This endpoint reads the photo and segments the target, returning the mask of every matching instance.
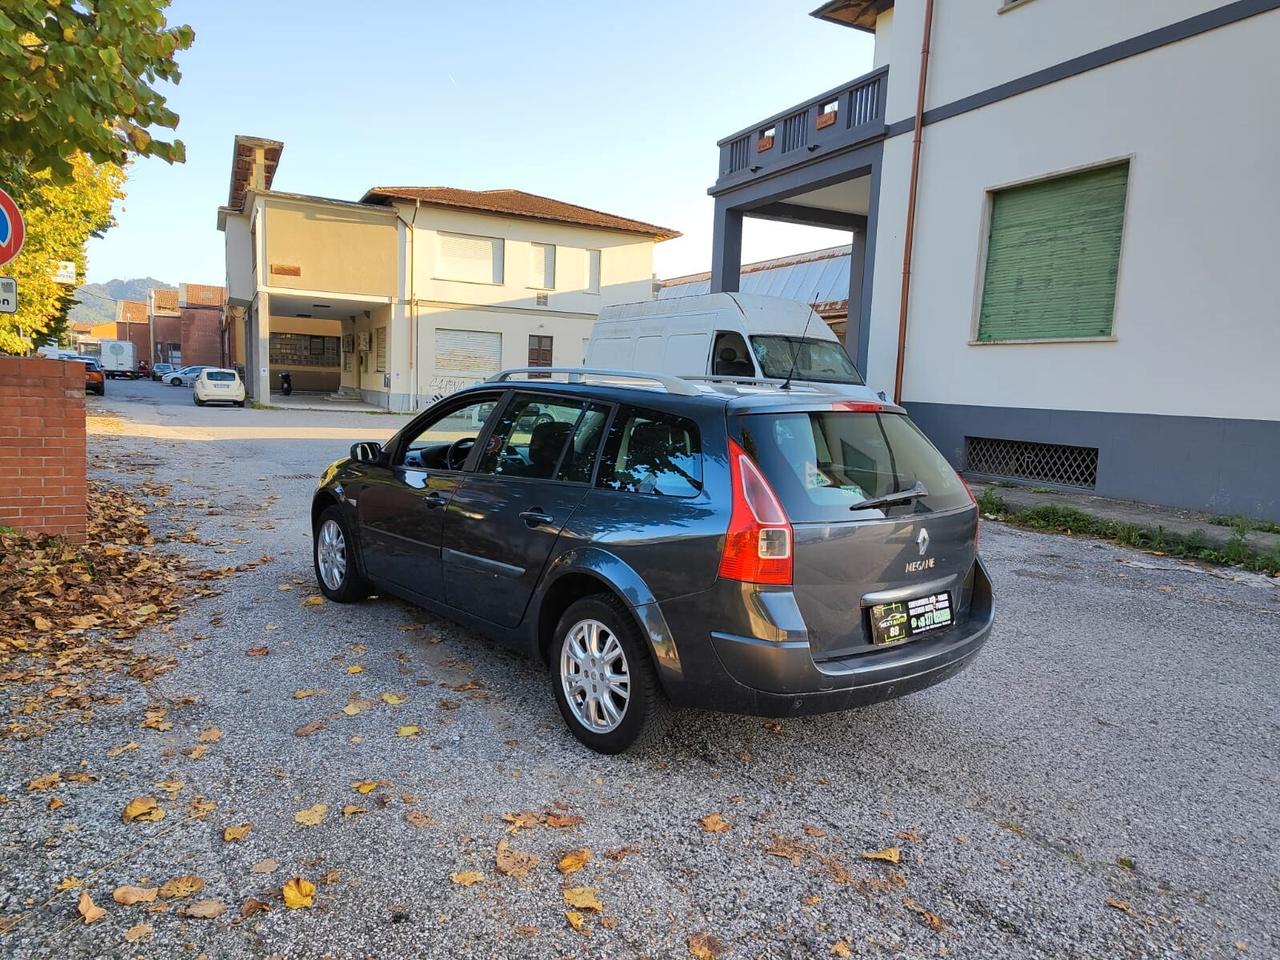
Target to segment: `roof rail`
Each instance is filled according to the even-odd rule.
[[[700,396],[700,391],[686,379],[668,375],[602,368],[527,367],[502,370],[485,381],[493,383],[511,381],[516,375],[536,376],[540,378],[561,377],[568,383],[584,383],[588,377],[597,380],[615,381],[617,386],[632,386],[641,387],[645,384],[656,384],[671,394],[686,396]]]

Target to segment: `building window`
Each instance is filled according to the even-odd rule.
[[[376,372],[385,372],[387,368],[387,327],[381,326],[375,330],[375,340]]]
[[[528,339],[529,344],[528,357],[528,367],[551,367],[553,363],[553,336],[530,335]]]
[[[438,279],[487,284],[503,284],[503,274],[504,241],[500,238],[444,233],[437,233],[437,258],[435,275]]]
[[[533,288],[550,290],[555,288],[556,248],[553,244],[534,243],[530,244],[531,252],[529,286]]]
[[[299,367],[306,366],[335,368],[339,367],[340,338],[335,336],[314,337],[306,334],[284,333],[271,332],[269,338],[269,363],[282,366]],[[317,354],[314,341],[321,341],[322,351]]]
[[[599,293],[601,288],[601,250],[587,250],[587,293]]]
[[[990,226],[976,341],[997,342],[1103,338],[1111,336],[1127,188],[1128,162],[993,192],[991,196]]]

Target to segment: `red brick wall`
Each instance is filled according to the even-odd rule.
[[[224,364],[221,329],[221,309],[217,307],[205,307],[183,306],[181,310],[181,349],[184,364],[197,364],[220,365]]]
[[[0,525],[63,537],[81,543],[86,533],[85,365],[71,361],[0,357]]]
[[[170,358],[169,344],[178,344],[181,351],[182,338],[180,317],[156,316],[153,321],[154,325],[155,356],[152,362],[175,362]],[[181,364],[185,365],[195,362],[187,359],[184,352],[181,357]]]

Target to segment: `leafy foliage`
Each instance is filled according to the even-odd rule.
[[[16,187],[22,171],[49,171],[55,184],[71,180],[76,155],[83,153],[96,163],[122,165],[129,156],[158,156],[170,162],[183,162],[186,153],[181,140],[157,140],[151,129],[176,129],[179,117],[166,106],[166,99],[152,85],[160,81],[177,82],[181,75],[174,55],[192,45],[195,33],[190,26],[167,27],[163,12],[169,0],[6,0],[0,10],[0,145],[0,180]]]
[[[48,171],[24,177],[14,199],[23,211],[27,229],[26,240],[20,255],[3,269],[17,280],[20,304],[17,313],[0,315],[0,351],[22,353],[60,332],[73,301],[70,287],[57,284],[52,277],[57,262],[72,261],[76,266],[77,278],[84,277],[86,240],[112,226],[112,203],[123,196],[124,169],[111,163],[94,163],[82,154],[72,158],[70,178],[58,183]]]

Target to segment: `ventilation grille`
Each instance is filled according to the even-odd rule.
[[[537,293],[535,300],[536,306],[547,306],[549,301],[548,294],[546,293]]]
[[[980,437],[965,437],[967,471],[974,473],[1091,489],[1096,486],[1098,459],[1098,448],[1093,448]]]

